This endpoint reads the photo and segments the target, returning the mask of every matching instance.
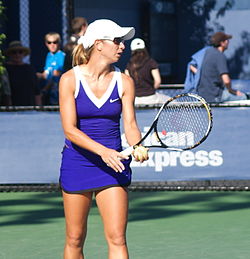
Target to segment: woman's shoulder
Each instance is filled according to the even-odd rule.
[[[123,72],[121,72],[121,76],[123,88],[125,90],[126,88],[130,88],[130,87],[134,88],[134,82],[132,78],[133,77],[131,77]]]
[[[133,79],[128,75],[126,74],[122,71],[120,71],[121,73],[122,80],[129,81]]]
[[[62,80],[70,80],[75,77],[74,73],[74,69],[72,69],[74,68],[70,69],[62,74],[61,77]]]
[[[73,69],[71,69],[65,72],[61,75],[60,81],[62,84],[66,84],[68,85],[74,83],[75,83],[75,75]]]
[[[73,69],[71,69],[66,72],[64,72],[61,76],[59,86],[60,90],[66,91],[66,92],[70,93],[70,92],[74,93],[76,86],[76,81]]]

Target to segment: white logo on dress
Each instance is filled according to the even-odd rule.
[[[112,103],[117,101],[121,98],[118,98],[114,99],[110,99],[110,103]]]

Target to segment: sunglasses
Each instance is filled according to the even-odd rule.
[[[120,43],[124,43],[124,39],[121,37],[116,37],[118,38],[114,38],[113,42],[117,45],[120,45]]]
[[[47,44],[50,44],[48,45],[53,44],[58,44],[60,42],[56,41],[47,41]]]
[[[105,39],[103,40],[107,40],[111,41],[117,45],[120,45],[120,43],[124,43],[124,39],[122,37],[119,37],[115,38],[113,40],[109,39]]]
[[[13,55],[17,54],[21,54],[25,53],[21,50],[15,50],[10,52],[12,53],[10,54],[15,54]]]

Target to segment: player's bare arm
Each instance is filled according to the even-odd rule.
[[[75,91],[75,80],[71,80],[73,76],[74,78],[74,74],[73,70],[71,70],[62,75],[59,85],[59,94],[60,110],[62,125],[64,132],[66,138],[80,147],[88,150],[101,156],[104,162],[110,165],[116,172],[124,170],[124,167],[120,160],[126,158],[128,157],[121,154],[115,150],[107,148],[99,143],[90,138],[84,133],[77,128],[76,112],[75,105],[75,99],[74,95]]]
[[[123,91],[122,102],[122,109],[124,125],[124,130],[126,138],[129,144],[129,145],[133,145],[138,142],[141,138],[141,134],[138,128],[138,126],[136,122],[136,118],[134,106],[135,90],[133,80],[128,76],[124,74],[122,74]]]
[[[124,129],[126,138],[129,144],[130,145],[134,145],[140,141],[141,137],[141,133],[136,122],[136,118],[134,106],[135,90],[134,83],[131,77],[128,76],[124,74],[122,77],[123,83],[123,90],[124,88],[122,100],[123,110]],[[141,146],[133,151],[133,155],[136,161],[138,161],[143,162],[143,161],[148,159],[148,149]]]

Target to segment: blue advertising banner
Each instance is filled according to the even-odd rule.
[[[214,125],[211,132],[206,141],[199,146],[192,150],[180,152],[157,149],[151,149],[149,153],[149,160],[142,164],[135,162],[132,163],[135,181],[170,181],[205,180],[212,180],[221,179],[225,180],[232,179],[250,179],[249,150],[250,152],[250,139],[247,137],[250,124],[250,108],[213,108]],[[141,110],[137,112],[137,116],[142,133],[146,133],[154,116],[155,112],[151,111],[145,111]]]
[[[133,161],[131,165],[133,172],[133,181],[188,181],[211,180],[245,180],[250,179],[250,167],[249,163],[250,139],[248,134],[250,127],[250,107],[213,107],[212,109],[214,120],[212,131],[207,140],[195,149],[187,151],[179,152],[152,148],[149,153],[149,160],[141,164],[137,162]],[[0,112],[0,184],[58,183],[61,155],[61,151],[64,144],[64,138],[60,120],[59,112],[33,111]],[[146,133],[157,111],[156,107],[151,109],[137,109],[136,114],[139,126],[143,134]],[[125,149],[127,145],[123,132],[122,133],[123,145]]]

